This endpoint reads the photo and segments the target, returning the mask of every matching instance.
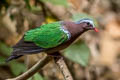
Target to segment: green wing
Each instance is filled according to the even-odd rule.
[[[27,41],[33,42],[38,46],[44,48],[52,48],[57,46],[68,40],[68,37],[66,33],[62,30],[61,31],[61,26],[60,22],[53,22],[55,23],[46,24],[34,29],[29,31],[25,33],[24,40]]]

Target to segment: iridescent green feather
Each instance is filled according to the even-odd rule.
[[[63,31],[61,30],[62,24],[61,26],[60,22],[53,22],[55,23],[46,24],[34,29],[29,31],[25,33],[24,39],[25,41],[29,41],[33,42],[38,46],[44,48],[52,48],[57,46],[68,40],[68,38],[67,34]]]

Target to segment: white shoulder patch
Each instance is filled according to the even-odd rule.
[[[59,30],[61,30],[65,33],[67,34],[68,39],[70,39],[71,35],[69,31],[68,30],[64,28],[64,26],[63,26],[59,28],[61,29]]]

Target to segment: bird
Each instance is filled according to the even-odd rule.
[[[44,24],[40,26],[33,29],[27,31],[22,38],[17,44],[13,46],[13,50],[11,56],[7,58],[6,62],[8,62],[14,59],[16,59],[22,56],[30,54],[34,54],[42,52],[46,52],[47,54],[51,54],[58,51],[62,50],[66,48],[81,35],[86,32],[90,30],[95,30],[93,31],[98,32],[98,30],[95,25],[93,20],[88,18],[85,18],[81,19],[77,21],[61,21],[53,22],[48,24]]]

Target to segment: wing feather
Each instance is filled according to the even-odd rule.
[[[62,25],[58,22],[54,22],[56,23],[45,24],[47,25],[42,25],[41,27],[31,30],[26,33],[24,38],[26,42],[27,41],[31,41],[33,42],[38,46],[39,46],[43,48],[52,48],[57,46],[63,43],[68,40],[68,37],[66,33],[62,30],[61,29]]]
[[[56,23],[52,23],[40,26],[40,27],[27,31],[21,40],[14,46],[13,45],[13,50],[12,55],[5,61],[10,61],[10,60],[18,58],[26,54],[30,54],[42,52],[50,48],[52,48],[56,47],[61,44],[67,41],[68,39],[67,33],[64,32],[64,30],[62,30],[62,24],[61,26],[60,22],[54,22]]]

